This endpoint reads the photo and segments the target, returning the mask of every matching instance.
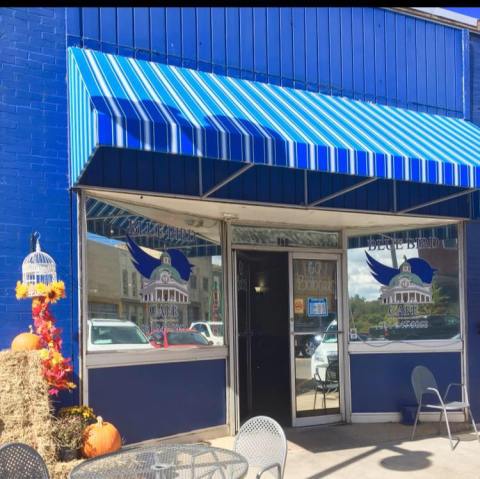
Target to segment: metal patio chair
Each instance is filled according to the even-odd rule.
[[[43,459],[35,449],[23,443],[8,443],[0,446],[0,478],[5,479],[49,479],[49,472]]]
[[[265,416],[257,416],[250,419],[243,424],[236,436],[234,444],[234,450],[245,457],[250,467],[259,467],[261,471],[257,473],[256,478],[258,479],[266,473],[270,473],[270,477],[283,478],[287,453],[287,441],[283,429],[276,421],[269,417]]]
[[[339,387],[339,365],[338,360],[333,360],[329,362],[325,372],[325,380],[322,380],[318,371],[318,367],[314,375],[315,383],[315,390],[313,410],[316,406],[317,393],[320,391],[323,395],[323,410],[326,406],[326,394],[330,393],[337,392]]]
[[[431,371],[426,366],[416,366],[413,370],[411,376],[411,381],[418,404],[415,420],[412,431],[411,440],[413,440],[419,416],[422,406],[425,407],[440,410],[440,415],[439,424],[441,425],[442,416],[445,415],[445,420],[451,448],[453,450],[454,448],[448,418],[447,411],[464,410],[469,412],[473,428],[480,442],[479,434],[470,408],[467,391],[464,384],[456,383],[450,383],[447,388],[443,399],[440,394],[436,380]],[[464,395],[464,400],[447,402],[448,393],[453,386],[462,388]],[[422,403],[424,394],[434,395],[438,401],[434,402]]]

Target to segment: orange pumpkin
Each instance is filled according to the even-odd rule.
[[[11,344],[11,349],[14,351],[21,351],[38,350],[42,348],[41,341],[40,337],[32,332],[32,328],[30,325],[30,332],[22,333],[16,336],[13,340]]]
[[[88,458],[99,456],[117,451],[121,446],[121,437],[119,431],[110,423],[103,421],[102,416],[97,416],[97,423],[87,426],[83,433],[83,444],[82,451],[84,456]]]

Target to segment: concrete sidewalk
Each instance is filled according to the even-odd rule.
[[[367,424],[322,426],[303,428],[289,428],[285,429],[288,440],[288,452],[285,479],[318,479],[322,478],[349,479],[374,479],[397,478],[421,479],[429,478],[440,479],[480,479],[480,444],[465,424],[457,423],[452,425],[453,435],[461,440],[451,452],[444,422],[439,436],[437,423],[425,423],[419,425],[416,439],[410,442],[411,427],[398,424]],[[233,436],[208,441],[213,445],[229,448],[233,446]]]

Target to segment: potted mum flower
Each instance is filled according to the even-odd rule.
[[[80,457],[80,449],[82,445],[82,434],[85,426],[82,418],[78,415],[65,415],[65,416],[57,418],[56,423],[55,438],[58,449],[59,460],[63,462],[71,461]]]
[[[95,423],[97,418],[92,408],[84,405],[78,405],[76,406],[64,407],[60,409],[58,413],[58,417],[62,418],[63,417],[77,416],[81,418],[84,423],[84,427]]]

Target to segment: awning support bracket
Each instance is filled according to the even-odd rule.
[[[473,189],[467,189],[460,192],[454,193],[441,198],[439,198],[421,204],[406,208],[397,212],[399,214],[403,214],[426,207],[430,206],[446,201],[466,195],[472,193],[477,190]]]
[[[397,181],[395,180],[393,180],[393,189],[392,193],[393,197],[393,212],[395,212],[396,213],[398,209],[397,194]]]
[[[308,203],[308,170],[305,169],[304,172],[304,205],[307,205]]]
[[[199,196],[203,196],[203,178],[202,163],[202,159],[199,155],[198,160],[198,170]]]
[[[211,188],[201,196],[203,200],[204,199],[211,195],[213,193],[226,185],[235,179],[254,166],[254,163],[248,163],[222,181]]]
[[[373,182],[377,181],[377,178],[368,178],[355,184],[347,188],[343,189],[339,191],[326,196],[307,205],[310,208],[318,205],[329,201],[337,197],[345,194],[367,185]]]

